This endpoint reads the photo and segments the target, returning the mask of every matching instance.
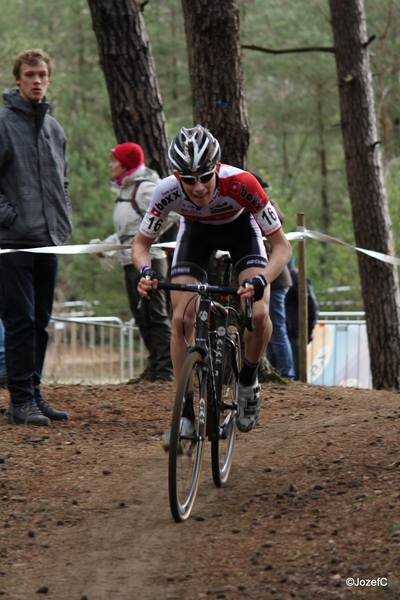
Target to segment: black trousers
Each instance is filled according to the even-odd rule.
[[[170,351],[171,331],[171,323],[168,313],[166,296],[165,291],[158,290],[152,291],[151,302],[151,314],[152,320],[150,323],[145,320],[143,311],[137,308],[140,299],[140,295],[137,290],[137,286],[136,279],[139,273],[133,265],[124,265],[126,287],[131,311],[149,353],[147,369],[150,375],[157,379],[168,379],[173,373]],[[168,271],[168,263],[166,258],[161,259],[153,259],[151,265],[153,270],[157,273],[159,281],[163,281],[167,277]]]
[[[58,265],[57,254],[38,254],[27,252],[15,252],[0,255],[0,275],[2,302],[2,316],[5,329],[5,347],[6,367],[8,379],[8,387],[12,404],[22,404],[35,398],[40,399],[40,383],[48,339],[47,327],[51,317]]]

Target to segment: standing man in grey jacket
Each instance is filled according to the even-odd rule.
[[[4,107],[0,112],[0,249],[25,249],[61,245],[72,233],[71,206],[67,191],[68,182],[65,133],[57,121],[48,114],[49,104],[46,95],[53,71],[53,60],[42,49],[30,49],[18,55],[14,64],[13,73],[17,87],[3,91]],[[51,316],[57,273],[57,255],[51,253],[11,252],[0,254],[0,281],[3,303],[2,316],[5,329],[5,342],[6,364],[10,402],[7,417],[10,423],[49,425],[51,420],[69,419],[68,414],[54,409],[41,395],[40,384],[48,337],[46,329]]]

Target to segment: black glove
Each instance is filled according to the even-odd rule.
[[[268,283],[263,275],[260,274],[258,275],[252,279],[250,281],[254,288],[254,301],[258,301],[262,299],[263,297],[264,291],[268,284]]]

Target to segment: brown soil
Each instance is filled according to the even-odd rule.
[[[208,451],[193,515],[183,524],[175,524],[169,512],[167,481],[167,455],[161,448],[160,437],[169,426],[175,384],[142,383],[135,385],[101,386],[43,386],[46,397],[55,407],[69,411],[71,420],[43,428],[8,425],[4,418],[0,419],[1,498],[0,503],[0,595],[9,600],[34,600],[42,594],[55,600],[146,600],[220,598],[233,599],[400,598],[400,397],[397,393],[369,390],[319,387],[297,383],[287,385],[263,384],[263,406],[259,424],[250,434],[238,433],[233,466],[227,486],[217,489],[213,484]],[[7,407],[8,391],[0,388],[0,406]],[[348,587],[346,578],[359,579],[359,586]],[[376,585],[379,577],[388,585]]]

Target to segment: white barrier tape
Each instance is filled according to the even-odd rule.
[[[17,252],[49,253],[62,255],[75,254],[90,254],[105,253],[109,251],[116,251],[130,248],[132,244],[111,244],[103,243],[95,244],[70,245],[43,247],[24,249],[0,249],[0,254],[6,253]],[[304,231],[288,232],[285,237],[290,241],[301,241],[306,237],[328,243],[344,246],[348,248],[365,254],[378,260],[398,266],[400,266],[400,258],[377,252],[356,247],[328,235],[313,231],[304,229]],[[163,248],[167,250],[175,248],[176,242],[155,243],[153,246]]]
[[[372,250],[368,250],[356,247],[339,240],[328,235],[313,231],[307,230],[306,235],[311,238],[316,240],[339,245],[345,246],[349,248],[365,254],[374,258],[381,261],[395,265],[400,266],[400,259],[390,255],[377,252]]]
[[[71,254],[81,254],[104,253],[108,251],[122,250],[130,248],[132,244],[111,244],[101,243],[99,244],[88,244],[74,245],[54,246],[25,249],[1,249],[0,254],[6,253],[19,252],[47,253],[64,255]]]
[[[306,232],[290,232],[285,234],[286,238],[290,241],[299,241],[303,240],[306,234]]]

